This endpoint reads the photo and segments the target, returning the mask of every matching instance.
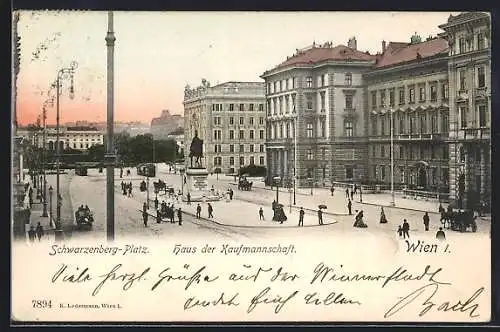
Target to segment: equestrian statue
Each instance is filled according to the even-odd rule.
[[[201,161],[202,156],[203,158],[203,140],[198,137],[198,131],[196,130],[190,146],[190,155],[189,153],[191,167],[193,167],[193,157],[195,157],[195,167],[200,167],[202,166]]]

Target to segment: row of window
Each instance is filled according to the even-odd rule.
[[[214,152],[217,153],[221,153],[222,151],[222,145],[220,144],[215,144],[214,147]],[[256,152],[256,151],[255,147],[258,145],[251,144],[249,145],[248,146],[248,152]],[[241,153],[245,153],[245,144],[241,144],[237,146],[239,147],[239,150],[237,150]],[[235,150],[235,145],[231,144],[229,146],[229,152],[234,154]],[[261,153],[265,152],[265,147],[263,144],[259,144],[258,146]]]
[[[407,103],[416,103],[415,89],[418,88],[419,94],[419,102],[423,102],[427,101],[426,90],[426,86],[424,82],[423,84],[411,85],[407,87],[408,94],[406,94],[406,89],[403,87],[398,88],[398,104],[403,105]],[[387,107],[386,90],[371,91],[371,106],[373,109],[379,107]],[[438,97],[438,82],[430,83],[430,102],[436,102]],[[441,100],[448,100],[448,82],[441,82]],[[390,107],[394,107],[396,103],[395,96],[396,88],[391,88],[388,90],[389,104]],[[405,99],[407,95],[409,99]]]
[[[217,156],[219,157],[214,157],[213,162],[214,166],[222,166],[223,162],[223,157]],[[245,165],[245,157],[240,155],[239,160],[239,165],[241,166]],[[255,162],[255,157],[250,155],[249,160],[249,164],[254,166]],[[230,156],[232,157],[229,157],[229,165],[235,165],[235,157]],[[264,165],[265,160],[264,156],[260,156],[259,159],[259,163],[260,165]]]
[[[485,74],[486,70],[484,66],[479,66],[474,69],[474,73],[475,87],[478,88],[482,88],[486,87],[486,76]],[[458,69],[459,80],[458,83],[458,89],[461,91],[466,91],[468,88],[468,76],[469,70],[467,67],[463,67]]]
[[[466,105],[461,105],[458,107],[460,123],[460,127],[463,129],[468,128],[471,123],[473,128],[477,127],[482,128],[488,127],[488,116],[487,105],[481,104],[476,106],[476,117],[477,121],[470,121],[472,116],[469,111],[469,107]]]
[[[478,50],[482,50],[486,48],[487,47],[486,42],[486,37],[487,37],[485,32],[480,32],[475,35],[476,36],[470,36],[473,38],[466,38],[465,36],[459,37],[458,41],[458,45],[459,53],[465,53],[471,51]],[[474,43],[474,38],[476,42],[477,43]],[[475,44],[475,48],[474,49],[474,44]]]
[[[222,130],[216,129],[217,130],[213,130],[213,140],[219,141],[222,140]],[[245,130],[239,130],[238,134],[238,139],[245,139]],[[235,130],[229,130],[229,140],[234,140],[235,138]],[[249,134],[248,138],[251,139],[256,139],[255,132],[255,130],[249,130]],[[261,140],[265,139],[265,132],[262,128],[262,130],[259,130],[259,138],[257,138]]]
[[[222,118],[219,116],[215,116],[217,117],[213,117],[214,126],[215,125],[222,125]],[[235,124],[234,117],[233,118],[232,116],[228,118],[228,121],[229,125],[233,125]],[[239,117],[239,125],[244,125],[245,123],[245,118],[243,117]],[[249,125],[254,125],[254,117],[251,117],[247,120],[249,121]],[[259,125],[264,125],[264,117],[259,117]]]
[[[268,134],[271,139],[295,138],[295,129],[292,122],[287,122],[285,123],[270,125],[268,128],[269,132]],[[306,125],[306,137],[309,138],[326,138],[326,121],[322,119],[319,123],[319,128],[315,131],[313,122],[308,122]],[[353,137],[355,132],[354,127],[354,121],[350,119],[344,119],[344,136],[349,137]]]
[[[441,113],[440,117],[441,121],[441,130],[439,130],[438,125],[439,118],[436,112],[422,112],[417,112],[407,113],[397,112],[394,116],[394,135],[403,134],[423,134],[443,132],[448,132],[449,121],[447,113]],[[372,136],[381,136],[390,135],[391,125],[391,113],[387,113],[384,115],[372,115],[371,120]]]
[[[277,93],[291,90],[297,88],[297,77],[294,77],[286,79],[267,83],[267,94]],[[308,88],[321,87],[325,87],[328,85],[327,78],[327,74],[322,74],[317,76],[317,83],[315,86],[313,82],[314,81],[313,76],[307,76],[305,79],[305,87]],[[352,73],[344,73],[344,85],[348,86],[352,86]]]
[[[259,112],[263,112],[264,110],[264,104],[252,104],[254,103],[247,104],[246,108],[244,103],[237,104],[231,103],[229,104],[212,104],[212,111],[216,112],[221,111],[235,111],[236,106],[240,112],[246,111],[253,112],[258,110]]]
[[[441,147],[437,147],[432,145],[428,146],[421,145],[417,146],[407,145],[409,146],[401,145],[394,145],[395,159],[408,160],[426,160],[430,159],[445,160],[449,158],[449,150],[447,144]],[[390,145],[373,145],[369,147],[369,152],[373,158],[391,158],[391,152]]]
[[[60,149],[64,149],[64,145],[67,147],[65,148],[70,148],[71,145],[73,149],[87,149],[92,146],[96,144],[97,143],[82,143],[76,144],[78,143],[73,143],[72,145],[69,143],[67,141],[65,145],[63,141],[60,141]],[[50,150],[54,150],[58,147],[57,146],[56,142],[50,141],[48,143],[48,149]]]
[[[398,167],[394,169],[397,177],[398,174],[399,176],[400,183],[405,183],[409,184],[418,185],[419,183],[419,171],[413,168]],[[444,186],[448,185],[449,177],[449,172],[448,168],[441,168],[441,178],[438,183],[438,167],[430,167],[430,185],[436,185],[440,184]],[[383,181],[390,180],[390,176],[391,172],[390,165],[372,165],[372,175],[376,180]]]

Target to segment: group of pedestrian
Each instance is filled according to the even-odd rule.
[[[167,218],[165,222],[169,222],[175,225],[175,214],[177,214],[178,221],[178,225],[181,226],[182,224],[182,210],[180,207],[176,210],[173,204],[162,202],[162,208],[169,211]],[[145,227],[149,226],[148,225],[148,220],[149,216],[148,212],[147,203],[144,203],[142,212],[143,216],[143,222]],[[156,209],[156,223],[162,223],[164,215],[160,209]]]
[[[36,227],[36,229],[32,224],[28,232],[28,236],[29,240],[31,243],[35,242],[35,241],[37,237],[40,242],[45,233],[43,227],[39,221]]]
[[[398,235],[404,239],[409,238],[410,238],[409,234],[410,226],[407,220],[405,219],[404,218],[403,224],[398,226],[398,230],[397,231]],[[427,212],[426,211],[423,217],[423,222],[425,231],[429,231],[430,222],[430,218]],[[439,227],[439,229],[436,233],[436,239],[441,240],[445,240],[445,234],[442,227]]]
[[[208,218],[213,218],[213,205],[212,207],[211,203],[207,203]],[[196,218],[199,219],[201,218],[201,213],[202,209],[200,204],[198,202],[196,209]]]
[[[132,182],[126,183],[122,181],[121,183],[121,187],[123,196],[132,197],[132,191],[133,185],[132,187]]]

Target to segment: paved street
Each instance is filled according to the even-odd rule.
[[[166,223],[157,224],[153,217],[149,217],[148,228],[144,227],[141,212],[142,205],[146,200],[146,192],[140,192],[139,185],[144,178],[136,175],[136,171],[132,167],[130,176],[119,177],[119,169],[115,170],[115,230],[117,238],[156,238],[160,239],[196,237],[207,238],[219,237],[236,239],[247,238],[273,238],[297,234],[318,237],[334,232],[348,232],[363,235],[377,234],[397,238],[396,231],[397,227],[405,217],[410,223],[412,233],[424,233],[422,220],[423,212],[417,210],[434,205],[437,210],[437,203],[399,199],[396,204],[402,204],[408,200],[414,209],[384,207],[388,224],[379,224],[380,206],[368,204],[361,204],[355,199],[352,210],[363,209],[368,229],[353,229],[354,216],[347,215],[345,192],[337,190],[332,198],[328,189],[313,189],[313,197],[307,189],[299,189],[296,199],[297,203],[290,214],[290,194],[286,192],[279,192],[279,201],[285,205],[285,210],[288,220],[282,224],[271,221],[272,216],[271,203],[277,192],[264,188],[263,184],[255,183],[253,191],[239,191],[234,184],[234,178],[221,175],[217,181],[216,176],[209,176],[209,185],[221,193],[232,187],[235,193],[233,201],[227,202],[223,200],[212,203],[214,210],[214,218],[209,220],[206,203],[202,203],[202,218],[197,220],[194,216],[197,203],[174,202],[176,208],[181,207],[184,213],[182,226],[176,224]],[[90,169],[87,176],[75,176],[73,170],[61,176],[61,190],[64,200],[61,213],[67,239],[74,222],[74,210],[81,205],[87,205],[95,214],[95,222],[92,231],[73,230],[73,236],[80,238],[85,237],[105,240],[106,220],[106,203],[105,171],[100,173],[95,169]],[[181,189],[181,179],[180,174],[169,173],[168,166],[159,164],[157,177],[150,179],[150,199],[154,199],[153,182],[160,178],[177,189]],[[478,218],[478,233],[461,234],[449,231],[447,236],[479,236],[489,233],[489,220]],[[363,194],[363,200],[370,202],[388,202],[388,194]],[[132,182],[134,190],[131,198],[122,195],[120,185],[121,181]],[[318,204],[326,204],[328,208],[323,218],[325,225],[319,226],[316,212]],[[431,234],[435,232],[440,225],[437,213],[431,212]],[[301,205],[306,211],[303,228],[298,228],[298,209]],[[48,184],[55,187],[55,175],[48,175]],[[261,206],[264,211],[265,220],[259,220],[258,211]],[[154,205],[151,201],[149,214],[155,215]],[[160,194],[157,199],[168,201],[167,196]],[[55,200],[52,208],[55,215]]]

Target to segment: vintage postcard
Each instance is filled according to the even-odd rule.
[[[13,12],[12,165],[12,322],[376,322],[488,322],[491,317],[491,146],[491,16],[483,12],[172,12],[22,11]]]

